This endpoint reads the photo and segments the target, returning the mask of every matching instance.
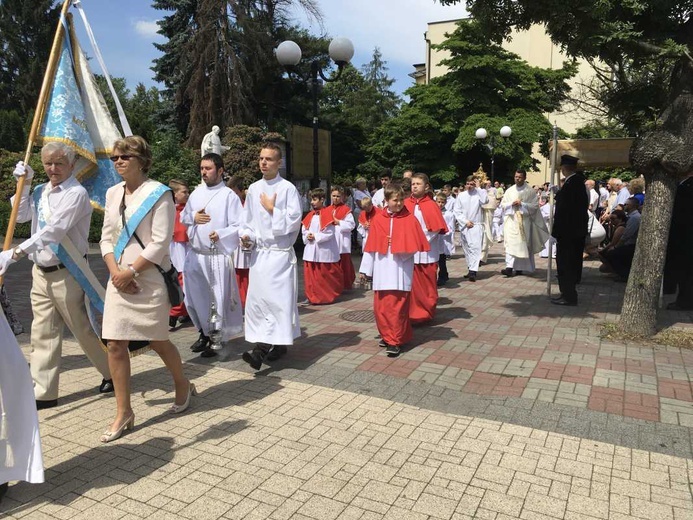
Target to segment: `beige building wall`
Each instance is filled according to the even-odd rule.
[[[543,26],[536,25],[525,31],[513,31],[510,39],[505,41],[503,45],[505,49],[518,55],[532,66],[551,69],[561,68],[564,61],[568,59],[558,46],[552,43]],[[428,23],[427,30],[424,34],[425,44],[425,63],[414,65],[415,72],[410,74],[417,84],[426,84],[433,78],[443,75],[447,72],[447,68],[439,63],[450,57],[450,52],[443,50],[433,49],[432,45],[441,44],[446,38],[446,34],[455,31],[458,19]],[[572,133],[592,120],[591,116],[569,102],[558,111],[546,115],[550,122],[567,132]],[[569,81],[574,95],[580,91],[579,84],[589,83],[594,76],[594,69],[585,61],[580,59],[578,73]],[[550,164],[536,151],[534,155],[539,161],[539,172],[528,172],[528,183],[539,184],[550,180]],[[538,142],[533,149],[538,151]]]

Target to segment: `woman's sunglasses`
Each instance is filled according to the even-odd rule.
[[[118,155],[110,156],[109,159],[114,163],[121,159],[125,161],[129,161],[132,157],[133,158],[138,156],[134,155],[122,154],[124,155]]]

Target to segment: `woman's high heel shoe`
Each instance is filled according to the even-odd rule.
[[[197,392],[194,383],[190,382],[189,384],[189,388],[186,400],[183,404],[179,405],[175,404],[175,403],[170,407],[169,411],[172,413],[177,414],[181,413],[185,411],[189,408],[191,401],[191,396],[196,396]]]
[[[122,423],[118,429],[114,431],[106,431],[100,438],[101,443],[107,443],[115,440],[121,437],[124,430],[133,430],[135,418],[133,413],[126,421]]]

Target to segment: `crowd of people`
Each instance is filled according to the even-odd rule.
[[[505,242],[504,277],[532,274],[536,255],[554,249],[560,295],[551,301],[555,305],[576,306],[584,259],[595,250],[602,262],[602,271],[628,276],[637,237],[645,185],[637,179],[627,185],[614,178],[604,187],[586,179],[578,168],[579,158],[563,154],[560,164],[563,179],[560,186],[529,186],[524,170],[516,170],[512,186],[491,183],[471,174],[460,188],[447,185],[434,193],[428,175],[409,171],[395,181],[389,171],[382,172],[380,189],[368,189],[365,179],[356,179],[354,190],[338,186],[312,189],[307,195],[308,209],[294,185],[278,175],[283,153],[277,143],[264,143],[259,152],[260,179],[246,188],[238,176],[226,180],[223,160],[216,152],[204,153],[199,162],[200,184],[192,190],[178,178],[166,186],[148,177],[153,154],[143,138],[132,136],[117,140],[110,158],[123,181],[107,190],[100,251],[110,276],[104,291],[86,261],[92,207],[87,192],[74,177],[75,151],[61,143],[46,143],[40,155],[48,181],[31,191],[29,181],[17,201],[19,222],[31,221],[32,237],[0,255],[0,276],[17,260],[27,256],[33,261],[31,299],[33,314],[30,363],[35,409],[57,407],[63,330],[66,325],[101,376],[100,392],[115,392],[115,416],[99,440],[110,443],[135,426],[135,415],[130,398],[130,357],[153,349],[171,374],[175,395],[169,413],[186,412],[198,389],[185,375],[178,349],[169,341],[170,331],[190,320],[200,335],[190,348],[204,357],[214,357],[225,341],[242,334],[253,347],[241,356],[254,370],[285,355],[300,333],[296,240],[302,237],[305,305],[329,305],[356,283],[373,288],[373,305],[380,341],[388,356],[396,357],[412,338],[412,326],[430,324],[435,317],[439,288],[449,281],[447,265],[458,244],[463,249],[469,282],[476,282],[492,242]],[[0,364],[0,371],[15,365],[12,397],[8,400],[3,390],[3,412],[16,414],[21,440],[16,440],[28,462],[0,475],[0,482],[16,479],[38,482],[43,479],[36,413],[27,411],[28,377],[15,341],[11,360]],[[679,294],[671,309],[692,309],[691,240],[669,241],[668,287]],[[672,237],[690,236],[692,175],[678,186]],[[178,281],[184,288],[185,300],[172,305],[171,280]],[[21,161],[14,170],[15,178],[30,181],[35,172]],[[357,277],[352,260],[352,246],[363,250]],[[4,314],[0,320],[2,332],[10,329]],[[553,216],[547,200],[556,195]]]

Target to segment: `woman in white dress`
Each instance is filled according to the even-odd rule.
[[[145,140],[137,135],[116,141],[111,159],[124,181],[107,190],[104,220],[100,245],[102,255],[110,273],[110,279],[107,285],[103,323],[103,337],[107,341],[109,364],[114,385],[117,409],[115,419],[100,439],[104,443],[120,438],[124,430],[134,428],[134,417],[130,397],[130,355],[145,351],[148,346],[159,355],[172,375],[175,385],[175,401],[170,410],[173,414],[187,410],[192,395],[196,394],[195,386],[184,375],[179,352],[169,340],[168,320],[170,304],[164,279],[156,264],[166,271],[170,269],[169,246],[172,238],[175,215],[174,201],[170,189],[146,176],[152,162],[151,150]],[[126,237],[123,227],[131,234],[129,239],[119,239],[122,233]]]
[[[31,375],[26,361],[4,314],[0,310],[0,502],[7,490],[9,482],[20,480],[32,483],[44,483],[44,476],[39,428]]]

